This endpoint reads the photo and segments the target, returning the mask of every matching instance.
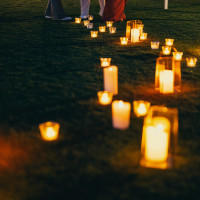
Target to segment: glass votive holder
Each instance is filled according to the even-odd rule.
[[[99,91],[97,94],[99,103],[102,105],[107,105],[111,104],[113,96],[113,93],[112,92],[104,91]]]
[[[101,67],[109,67],[110,66],[111,58],[100,58],[101,63]]]
[[[91,22],[88,20],[84,20],[83,22],[84,26],[86,26]]]
[[[99,32],[106,32],[106,26],[99,26]]]
[[[93,38],[97,38],[98,36],[98,31],[90,31],[92,39]]]
[[[174,52],[172,53],[173,55],[173,59],[176,61],[181,61],[182,59],[183,52]]]
[[[195,67],[197,62],[197,58],[191,57],[190,58],[186,58],[187,66],[190,67]]]
[[[171,39],[167,38],[165,40],[165,45],[168,46],[173,46],[174,40],[175,39]]]
[[[128,39],[130,38],[124,37],[120,37],[121,45],[127,45],[128,43]]]
[[[112,27],[113,23],[112,21],[106,21],[107,28],[108,27]]]
[[[145,116],[147,113],[149,109],[151,104],[149,104],[151,103],[147,101],[137,100],[138,101],[133,101],[134,113],[136,117],[138,117]]]
[[[151,49],[159,49],[159,42],[157,41],[152,41],[151,44]]]
[[[93,20],[94,16],[93,18],[93,15],[89,15],[88,18],[88,20]]]
[[[146,40],[147,38],[147,33],[141,33],[140,36],[140,40]]]
[[[75,23],[80,24],[81,22],[81,18],[75,18]]]
[[[55,122],[49,122],[51,121],[47,122],[46,122],[39,125],[39,129],[41,133],[42,138],[47,141],[52,141],[57,139],[59,134],[59,132],[60,124]]]
[[[92,29],[93,27],[93,23],[89,23],[87,26],[87,29]]]
[[[143,31],[143,29],[144,25],[142,24],[138,24],[137,27],[138,30],[139,28],[140,35]]]
[[[109,27],[109,31],[111,35],[112,34],[116,33],[116,27]]]
[[[163,55],[170,55],[171,53],[171,47],[169,46],[162,46],[162,51]]]

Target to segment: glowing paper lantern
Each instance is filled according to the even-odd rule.
[[[39,125],[39,127],[41,134],[42,138],[47,141],[52,141],[57,139],[58,138],[59,130],[60,126],[59,123],[53,122],[46,122],[44,123]]]
[[[106,26],[99,26],[99,32],[106,32]]]
[[[81,22],[81,18],[75,18],[75,23],[80,24]]]
[[[84,26],[86,26],[91,22],[88,20],[84,20],[83,22]]]
[[[128,38],[126,37],[120,37],[121,45],[127,45],[128,43]]]
[[[90,31],[92,39],[93,38],[97,38],[98,36],[98,31]]]
[[[112,27],[113,23],[112,21],[106,21],[107,28],[108,27]]]
[[[113,101],[112,106],[112,123],[114,128],[123,130],[128,128],[130,124],[130,116],[131,104],[128,102],[124,102],[121,100],[119,101]]]
[[[126,32],[126,37],[129,38],[130,38],[131,34],[131,21],[127,21]]]
[[[111,104],[113,96],[113,93],[106,91],[100,91],[97,93],[98,97],[99,103],[103,105],[107,105]]]
[[[151,44],[151,49],[159,49],[159,42],[157,41],[152,41]]]
[[[197,58],[186,58],[188,68],[189,67],[195,67],[197,62]]]
[[[101,63],[101,67],[106,67],[110,66],[111,58],[100,58]]]
[[[165,45],[168,46],[173,46],[174,40],[175,39],[171,39],[167,38],[165,40]]]
[[[146,115],[149,109],[151,104],[149,103],[151,102],[139,100],[137,101],[133,101],[134,112],[135,116],[139,117],[144,116]]]
[[[169,93],[173,93],[174,91],[174,72],[171,70],[162,70],[164,71],[160,71],[160,76],[159,74],[160,80],[159,78],[160,82],[160,93],[166,94]]]
[[[140,34],[140,33],[139,29],[135,28],[133,29],[131,29],[131,43],[134,43],[139,42]]]
[[[140,36],[140,40],[146,40],[147,38],[147,33],[141,33]]]
[[[163,55],[170,55],[171,53],[171,47],[169,46],[162,46],[162,51]]]

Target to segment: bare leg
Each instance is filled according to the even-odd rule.
[[[103,16],[104,9],[105,5],[105,0],[99,0],[100,8],[100,10],[99,15],[102,16]]]
[[[90,0],[80,0],[81,8],[81,17],[82,17],[86,16],[86,18],[89,14]]]

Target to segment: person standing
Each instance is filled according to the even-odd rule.
[[[90,4],[90,0],[80,0],[81,10],[81,16],[79,16],[83,19],[86,19],[88,17],[89,13]],[[105,5],[105,0],[99,0],[100,8],[100,10],[99,15],[102,16],[103,16],[104,9]]]
[[[45,13],[45,18],[53,18],[55,20],[69,20],[73,19],[71,17],[67,17],[64,11],[61,0],[48,0],[48,2]]]
[[[124,12],[125,6],[127,2],[127,0],[106,0],[105,3],[105,7],[103,15],[103,20],[106,21],[111,21],[115,22],[122,21],[125,19],[126,19],[125,13]]]

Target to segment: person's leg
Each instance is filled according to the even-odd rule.
[[[80,0],[81,8],[81,18],[86,18],[89,14],[90,0]]]
[[[45,17],[48,18],[52,18],[53,16],[52,17],[51,6],[51,1],[53,0],[48,0],[48,2],[45,13]]]
[[[99,0],[100,8],[100,10],[99,15],[102,16],[103,16],[104,9],[105,5],[105,0]]]
[[[51,0],[52,2],[52,11],[53,19],[56,20],[62,19],[66,17],[66,15],[63,8],[61,0]]]

